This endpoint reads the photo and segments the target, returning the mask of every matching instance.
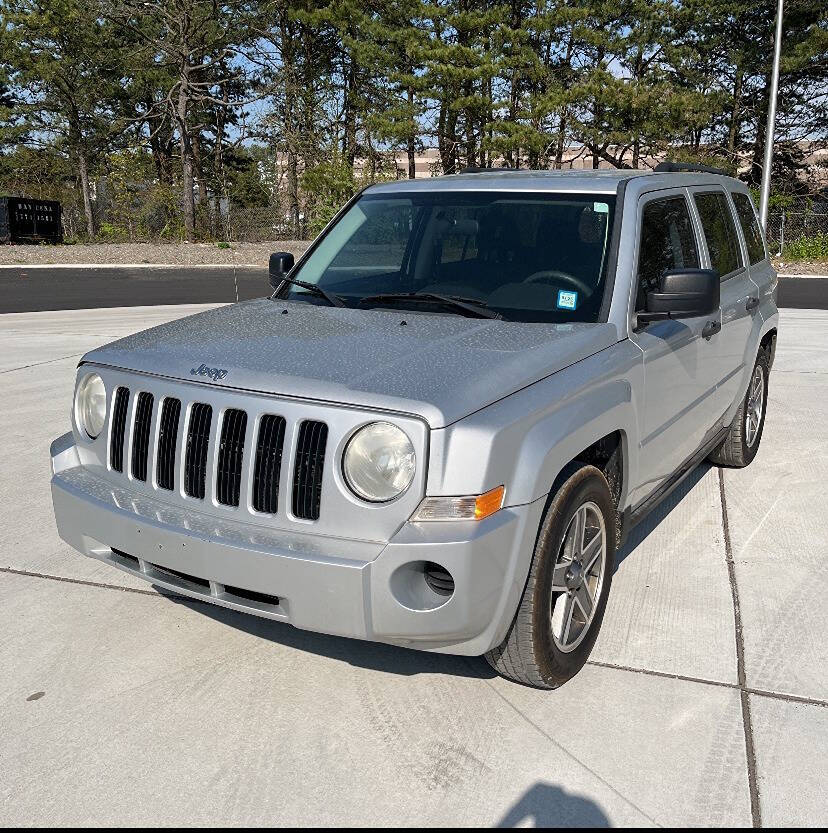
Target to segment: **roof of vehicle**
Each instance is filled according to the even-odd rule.
[[[646,177],[648,186],[663,188],[713,183],[744,186],[733,178],[702,172],[661,172],[642,170],[621,170],[613,169],[588,171],[578,170],[525,170],[494,169],[485,171],[447,175],[412,180],[408,179],[373,185],[366,190],[369,194],[440,191],[489,191],[494,190],[544,192],[579,192],[611,194],[616,192],[620,181]]]

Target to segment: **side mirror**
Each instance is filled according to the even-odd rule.
[[[659,320],[699,317],[712,314],[719,309],[720,301],[720,280],[717,271],[692,268],[666,271],[661,278],[658,291],[647,293],[646,311],[637,313],[637,320],[640,325]]]
[[[270,255],[269,264],[269,281],[271,286],[275,289],[281,284],[283,278],[294,267],[294,255],[288,252],[277,252]]]

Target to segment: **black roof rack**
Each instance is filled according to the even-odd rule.
[[[662,173],[669,172],[688,172],[707,173],[724,176],[731,176],[726,170],[701,164],[665,161],[656,165],[654,172]]]
[[[459,174],[493,173],[511,173],[515,171],[515,169],[507,167],[496,168],[476,167],[466,167],[456,172]]]

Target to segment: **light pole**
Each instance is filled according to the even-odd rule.
[[[776,23],[774,53],[771,85],[765,143],[760,199],[760,221],[762,228],[766,229],[768,209],[776,114],[783,19],[783,0],[778,0]]]

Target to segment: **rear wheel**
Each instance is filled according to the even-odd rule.
[[[767,351],[760,349],[745,396],[730,427],[728,434],[720,447],[710,455],[710,461],[715,464],[736,467],[744,467],[750,464],[755,457],[759,447],[763,431],[766,411],[769,369],[769,357]]]
[[[604,474],[594,466],[573,464],[564,473],[565,480],[550,502],[542,522],[528,579],[516,616],[504,642],[486,655],[488,661],[502,676],[530,686],[549,689],[558,687],[577,673],[587,660],[600,629],[611,584],[615,550],[616,509]]]

